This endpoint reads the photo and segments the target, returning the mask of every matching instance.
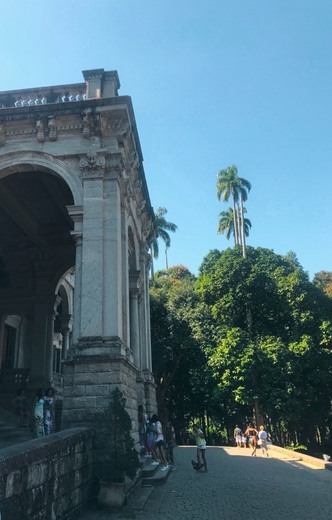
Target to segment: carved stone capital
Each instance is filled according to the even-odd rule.
[[[86,156],[82,156],[80,159],[80,167],[82,171],[83,178],[95,178],[104,177],[106,166],[106,161],[105,156],[99,155],[95,152],[88,152]]]

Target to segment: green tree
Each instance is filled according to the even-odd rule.
[[[233,234],[235,245],[236,243],[235,239],[234,220],[234,213],[232,208],[230,208],[226,211],[222,211],[219,216],[220,217],[219,222],[218,230],[218,234],[227,233],[225,234],[228,241]],[[249,219],[245,218],[243,222],[244,228],[244,232],[245,236],[249,236],[249,231],[251,227],[251,223]],[[246,213],[246,209],[243,207],[243,214]]]
[[[165,245],[166,257],[166,269],[167,267],[167,250],[171,244],[171,239],[168,231],[175,232],[178,226],[171,222],[167,221],[165,217],[167,213],[167,209],[163,207],[159,207],[155,213],[155,239],[152,244],[152,279],[154,274],[153,269],[153,258],[156,259],[159,257],[159,246],[158,239],[160,238],[164,241]]]
[[[249,181],[238,176],[238,171],[237,166],[233,165],[224,169],[220,170],[217,176],[217,195],[218,199],[227,202],[231,197],[233,204],[233,224],[235,243],[236,244],[242,245],[243,257],[246,254],[245,241],[244,212],[243,203],[247,200],[251,185]]]
[[[239,405],[249,408],[256,402],[264,416],[268,417],[280,442],[309,442],[312,446],[317,436],[323,439],[327,431],[332,390],[332,301],[308,280],[308,276],[292,257],[281,257],[270,250],[259,248],[248,248],[247,258],[240,257],[238,250],[227,249],[197,278],[196,289],[200,297],[196,319],[195,333],[206,354],[215,379],[224,398],[228,397],[231,410],[237,410]],[[247,324],[247,306],[253,309],[250,335]]]
[[[195,278],[185,266],[175,266],[171,268],[156,272],[154,280],[151,284],[150,291],[151,325],[151,338],[154,375],[157,386],[157,396],[158,410],[165,421],[170,416],[178,429],[186,427],[192,415],[197,417],[202,415],[210,392],[206,392],[205,381],[205,373],[206,361],[205,356],[192,332],[192,322],[197,300],[197,296],[194,291]]]
[[[313,284],[317,287],[324,291],[327,296],[332,297],[332,272],[323,271],[319,271],[321,272],[316,273],[313,279]]]

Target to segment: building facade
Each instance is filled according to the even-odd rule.
[[[150,413],[156,410],[155,386],[152,374],[148,275],[150,263],[149,248],[154,236],[154,217],[142,164],[142,154],[130,96],[118,96],[119,82],[117,72],[98,69],[83,71],[84,81],[80,83],[15,91],[0,92],[0,329],[1,394],[9,393],[16,386],[26,386],[31,393],[38,387],[54,387],[63,399],[62,428],[86,425],[93,419],[93,411],[107,405],[111,390],[117,385],[123,392],[133,419],[140,403]]]

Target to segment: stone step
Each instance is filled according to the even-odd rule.
[[[151,473],[149,469],[146,474],[144,467],[142,473],[142,484],[143,486],[152,485],[160,485],[165,483],[169,475],[173,469],[169,466],[164,470],[163,470],[161,465],[153,467],[155,468],[152,474]]]
[[[132,494],[128,497],[128,506],[131,510],[135,510],[138,511],[143,509],[147,501],[152,493],[154,489],[154,486],[150,485],[143,485],[145,486],[140,486],[136,488]]]

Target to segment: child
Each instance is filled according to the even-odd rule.
[[[203,463],[202,468],[205,468],[201,471],[206,472],[208,471],[207,467],[206,458],[206,443],[203,432],[202,431],[197,424],[193,426],[193,431],[195,438],[197,446],[197,461],[200,466],[201,464],[201,456]]]

